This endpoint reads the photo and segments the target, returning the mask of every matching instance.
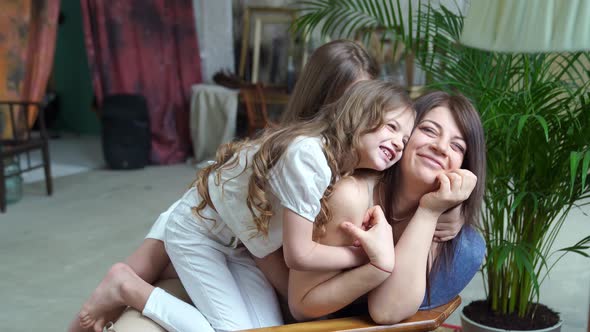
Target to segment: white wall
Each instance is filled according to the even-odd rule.
[[[200,53],[203,81],[207,83],[211,83],[213,74],[222,69],[227,69],[232,73],[235,67],[234,60],[232,0],[193,0],[193,6],[196,24]]]

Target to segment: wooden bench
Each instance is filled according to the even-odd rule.
[[[419,311],[408,319],[396,324],[390,325],[377,325],[367,316],[350,317],[335,319],[298,323],[272,327],[244,330],[250,332],[292,332],[297,331],[316,332],[339,331],[345,331],[370,332],[374,331],[385,332],[408,332],[431,331],[437,328],[458,308],[461,303],[461,298],[458,296],[446,304],[429,310]]]

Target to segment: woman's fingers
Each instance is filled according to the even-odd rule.
[[[447,239],[447,238],[456,236],[456,235],[460,229],[460,225],[458,231],[454,226],[456,225],[449,223],[444,223],[444,224],[439,221],[437,224],[434,234],[435,239],[436,238],[443,239]]]
[[[464,223],[464,219],[461,213],[461,203],[455,207],[449,210],[448,210],[439,217],[434,234],[434,241],[438,242],[442,242],[447,241],[457,236],[462,228]]]
[[[451,192],[456,192],[456,191],[461,189],[463,177],[459,174],[455,172],[450,172],[446,174],[449,179],[450,183],[450,188]]]
[[[477,181],[477,177],[471,172],[467,170],[463,169],[458,169],[447,173],[448,177],[450,178],[452,183],[451,188],[451,192],[452,194],[450,198],[458,201],[458,203],[467,199],[473,190]]]
[[[468,197],[474,188],[477,182],[477,177],[471,172],[467,170],[463,169],[458,169],[451,172],[460,178],[461,180],[460,185],[457,189],[467,193]]]
[[[421,205],[425,208],[441,213],[459,204],[468,198],[473,190],[477,181],[476,176],[470,171],[462,169],[461,169],[439,174],[437,178],[440,184],[437,191],[424,195],[421,201]]]
[[[436,229],[434,235],[435,237],[439,237],[441,238],[451,236],[456,234],[461,228],[461,226],[458,222],[456,227],[455,228],[455,224],[443,224],[439,223],[437,223]]]
[[[435,236],[433,239],[434,242],[443,243],[441,242],[446,242],[455,238],[455,236],[451,236],[439,237]]]
[[[438,178],[440,184],[438,192],[443,193],[449,193],[451,188],[450,179],[447,173],[442,173],[440,174],[439,174],[437,178]]]

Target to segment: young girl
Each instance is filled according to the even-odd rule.
[[[282,323],[273,290],[256,267],[248,253],[261,258],[283,246],[286,264],[299,270],[329,270],[349,268],[364,264],[368,260],[363,251],[354,247],[335,247],[318,244],[312,240],[313,229],[322,229],[330,218],[331,212],[325,203],[332,193],[334,183],[340,178],[351,174],[357,169],[385,170],[399,160],[413,124],[413,114],[410,101],[404,91],[389,82],[363,81],[353,85],[345,95],[312,120],[280,129],[252,142],[235,143],[219,150],[216,163],[202,170],[195,186],[188,191],[172,210],[166,225],[165,243],[167,252],[190,297],[211,326],[191,324],[196,331],[212,327],[217,330],[234,330]],[[168,329],[183,330],[177,320],[189,320],[196,324],[194,316],[184,318],[163,291],[152,290],[144,304],[126,303],[136,307]],[[393,270],[393,257],[372,256],[368,266],[380,272]],[[82,321],[91,320],[117,303],[90,303]]]

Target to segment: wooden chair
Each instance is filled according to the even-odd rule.
[[[367,316],[350,317],[291,324],[281,326],[244,330],[250,332],[293,332],[297,331],[316,332],[341,331],[374,332],[372,331],[387,332],[414,332],[431,331],[437,328],[458,308],[461,303],[461,298],[457,296],[447,304],[429,310],[419,311],[411,317],[399,323],[391,325],[377,325]]]
[[[256,85],[247,86],[240,88],[240,96],[245,106],[248,123],[248,137],[254,137],[258,131],[267,127],[273,127],[277,125],[270,119],[267,109],[268,102],[265,96],[265,90],[261,84],[254,84]]]
[[[52,195],[52,186],[49,151],[48,136],[44,120],[44,105],[36,102],[4,101],[0,101],[0,116],[6,119],[5,114],[8,114],[8,119],[12,127],[12,134],[9,138],[5,138],[0,135],[0,212],[6,212],[6,198],[5,175],[4,169],[6,159],[16,157],[19,164],[22,166],[21,159],[22,154],[26,154],[26,167],[22,168],[16,175],[38,168],[44,167],[47,194]],[[35,107],[38,111],[40,133],[33,133],[27,122],[29,116],[29,112]],[[38,165],[31,165],[30,151],[40,150],[42,155],[42,163]]]

